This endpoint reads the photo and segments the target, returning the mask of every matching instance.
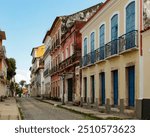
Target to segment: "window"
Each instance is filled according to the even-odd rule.
[[[135,46],[135,31],[132,30],[135,30],[135,2],[136,1],[132,2],[126,7],[126,34],[127,32],[126,37],[126,49],[129,49]]]
[[[92,65],[95,61],[95,55],[94,51],[95,47],[95,33],[93,31],[91,34],[91,63]]]
[[[132,2],[127,6],[126,11],[126,31],[127,33],[133,30],[135,30],[135,2],[136,1]]]
[[[91,52],[94,51],[95,43],[95,33],[93,31],[91,34]]]
[[[70,56],[72,56],[74,52],[74,48],[72,43],[70,46]]]
[[[110,44],[111,48],[110,46],[111,52],[108,50],[107,56],[113,55],[117,54],[118,49],[116,48],[118,48],[117,44],[119,43],[117,42],[118,36],[118,14],[115,14],[111,19],[111,46]]]
[[[85,38],[84,41],[84,55],[88,54],[87,53],[87,38]]]
[[[64,52],[62,52],[61,59],[62,62],[64,59]]]
[[[112,17],[111,22],[111,40],[114,40],[118,38],[118,14],[116,14]]]
[[[67,59],[69,55],[68,52],[68,48],[66,48],[66,59]]]
[[[99,34],[100,38],[99,39],[100,42],[99,43],[100,45],[98,46],[103,47],[105,43],[105,25],[104,24],[100,27]]]

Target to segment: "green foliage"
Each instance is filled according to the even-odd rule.
[[[21,86],[22,87],[25,85],[26,81],[25,80],[21,80],[19,83]]]
[[[7,76],[8,81],[9,80],[13,78],[12,77],[16,75],[16,71],[15,73],[16,69],[16,62],[14,58],[9,58],[7,59],[8,63]]]
[[[18,94],[20,97],[22,93],[22,90],[17,82],[16,84],[15,82],[16,94]]]

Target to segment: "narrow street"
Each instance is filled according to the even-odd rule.
[[[82,115],[71,112],[67,110],[56,107],[49,104],[38,101],[32,98],[19,98],[17,99],[20,106],[22,110],[23,115],[25,120],[82,120],[86,119],[86,117]]]

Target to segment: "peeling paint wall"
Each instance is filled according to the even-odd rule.
[[[150,0],[144,0],[144,4],[143,15],[144,23],[144,27],[145,29],[149,27],[150,27]]]
[[[68,30],[68,29],[72,27],[75,21],[87,21],[95,12],[96,14],[96,12],[102,4],[103,3],[100,3],[94,6],[89,8],[82,11],[80,11],[71,15],[66,16],[62,16],[62,25],[61,27],[62,35],[66,33]]]

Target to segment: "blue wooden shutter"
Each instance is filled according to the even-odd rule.
[[[135,2],[132,2],[127,6],[126,11],[126,33],[131,32],[129,31],[135,30]]]
[[[111,40],[114,40],[118,38],[118,15],[117,14],[113,16],[111,20]]]
[[[87,53],[87,38],[85,38],[84,41],[84,55],[88,54]]]

